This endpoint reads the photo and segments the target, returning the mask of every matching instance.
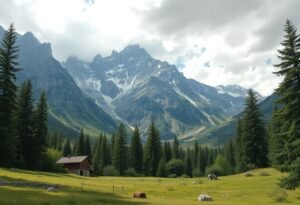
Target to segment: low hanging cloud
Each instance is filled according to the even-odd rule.
[[[120,50],[129,44],[139,44],[143,47],[154,57],[178,65],[180,70],[186,76],[211,85],[228,84],[238,84],[248,88],[253,88],[265,95],[271,94],[281,80],[272,73],[275,69],[272,64],[277,64],[276,52],[283,38],[283,26],[287,18],[292,20],[296,27],[300,28],[300,0],[253,0],[249,1],[231,0],[186,0],[182,1],[166,0],[129,0],[125,1],[117,0],[104,1],[100,0],[14,0],[8,1],[0,0],[0,25],[6,27],[13,21],[19,33],[31,31],[42,41],[52,43],[54,56],[63,62],[69,55],[75,55],[84,60],[91,60],[97,53],[105,56],[110,54],[112,50]]]

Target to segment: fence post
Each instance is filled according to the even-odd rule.
[[[113,185],[113,196],[114,194],[114,183]]]
[[[83,190],[83,182],[82,180],[81,187],[81,193]]]
[[[125,193],[124,184],[123,187],[123,196]]]

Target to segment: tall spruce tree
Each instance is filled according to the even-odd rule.
[[[162,155],[162,150],[161,146],[159,133],[156,128],[154,122],[151,122],[148,133],[148,136],[147,141],[145,146],[144,157],[144,171],[146,175],[148,175],[155,176],[157,171],[158,165]]]
[[[172,150],[169,142],[167,141],[164,142],[163,155],[165,162],[169,162],[172,158]]]
[[[100,149],[99,162],[100,174],[103,174],[104,167],[107,165],[108,165],[108,150],[107,139],[106,135],[103,135],[102,140],[100,144]]]
[[[140,136],[139,130],[137,126],[135,126],[135,128],[133,132],[133,135],[131,139],[130,148],[130,167],[134,168],[138,173],[141,173],[143,169],[143,149]]]
[[[93,152],[93,166],[95,174],[98,175],[102,174],[100,167],[100,154],[101,154],[100,152],[102,144],[103,138],[102,134],[100,134],[96,142]]]
[[[172,149],[172,158],[175,159],[179,159],[180,157],[179,143],[176,134],[174,137]]]
[[[117,170],[122,176],[127,168],[128,163],[127,159],[126,146],[126,129],[124,124],[122,122],[119,126],[116,138],[114,144],[112,160],[113,165],[116,170]]]
[[[66,157],[71,155],[72,153],[70,140],[68,137],[64,145],[63,152],[63,156],[65,156]]]
[[[192,162],[192,158],[190,149],[188,148],[186,153],[185,160],[185,174],[191,177],[192,177],[193,169]]]
[[[283,48],[278,51],[279,64],[275,65],[280,70],[274,73],[283,77],[283,80],[275,91],[279,96],[279,100],[276,102],[280,105],[276,113],[280,126],[280,130],[272,136],[279,139],[272,139],[276,142],[283,142],[283,149],[272,157],[282,160],[283,162],[282,169],[291,171],[291,176],[282,181],[281,185],[286,188],[293,189],[300,185],[300,174],[295,174],[295,172],[300,173],[299,159],[300,159],[300,109],[299,110],[300,101],[300,38],[296,28],[291,21],[287,20],[284,28],[285,34],[284,39],[281,44]]]
[[[80,134],[80,135],[76,145],[76,152],[75,154],[79,156],[85,155],[85,147],[84,132],[82,128],[81,127]]]
[[[84,155],[88,156],[90,160],[92,157],[92,152],[90,143],[90,139],[89,135],[86,135],[84,145]]]
[[[241,150],[240,155],[240,159],[243,163],[239,162],[240,166],[240,171],[244,171],[248,169],[248,166],[253,165],[260,167],[264,167],[268,165],[268,144],[266,131],[265,126],[261,112],[258,106],[258,101],[256,96],[254,92],[250,89],[247,97],[245,103],[245,109],[243,113],[242,124],[242,134],[240,139],[237,145]]]
[[[285,155],[281,152],[284,148],[284,138],[280,136],[281,124],[282,124],[279,111],[276,105],[275,106],[273,110],[271,119],[269,123],[268,129],[269,143],[269,154],[268,156],[272,166],[282,171],[286,170],[285,169]]]
[[[230,140],[226,145],[225,143],[224,150],[224,156],[227,160],[229,163],[231,168],[231,172],[234,172],[235,170],[235,153],[234,144],[232,140]]]
[[[18,147],[17,154],[18,152],[17,161],[20,166],[25,166],[22,168],[30,169],[34,169],[36,164],[35,165],[37,156],[34,150],[37,143],[33,135],[33,104],[32,89],[30,81],[25,81],[21,88],[17,103],[17,108],[15,116],[15,121],[17,141],[17,149]]]
[[[33,137],[35,144],[32,151],[35,153],[36,159],[36,169],[41,169],[42,162],[45,156],[45,154],[47,147],[48,124],[47,113],[48,106],[47,103],[46,96],[45,92],[42,92],[42,93],[37,104],[36,109],[33,116]]]
[[[198,160],[199,154],[198,155],[199,151],[199,148],[198,143],[196,140],[194,143],[193,158],[193,166],[194,168],[198,167],[198,166],[199,158]]]
[[[0,166],[12,166],[15,159],[15,155],[16,149],[15,145],[16,143],[14,136],[13,125],[14,124],[13,119],[14,111],[16,107],[16,97],[17,93],[16,78],[16,74],[20,69],[16,68],[18,67],[17,57],[18,59],[18,48],[16,45],[17,34],[12,23],[7,31],[5,31],[0,47],[0,143]]]

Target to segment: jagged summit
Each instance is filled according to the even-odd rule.
[[[138,44],[129,45],[119,52],[113,50],[111,55],[103,58],[101,56],[95,57],[92,62],[88,62],[78,61],[74,63],[70,62],[64,65],[76,81],[77,85],[102,108],[108,113],[116,119],[120,120],[132,126],[138,125],[145,133],[151,120],[157,121],[161,133],[162,139],[170,139],[176,134],[180,136],[188,137],[191,130],[196,131],[216,125],[228,117],[238,113],[243,109],[244,96],[233,96],[227,93],[219,93],[216,88],[186,78],[176,67],[167,62],[152,58],[147,51]]]

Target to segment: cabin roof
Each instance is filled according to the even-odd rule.
[[[69,157],[63,157],[59,159],[56,163],[59,164],[63,164],[76,163],[80,163],[84,161],[84,160],[88,158],[88,156],[73,156]]]

